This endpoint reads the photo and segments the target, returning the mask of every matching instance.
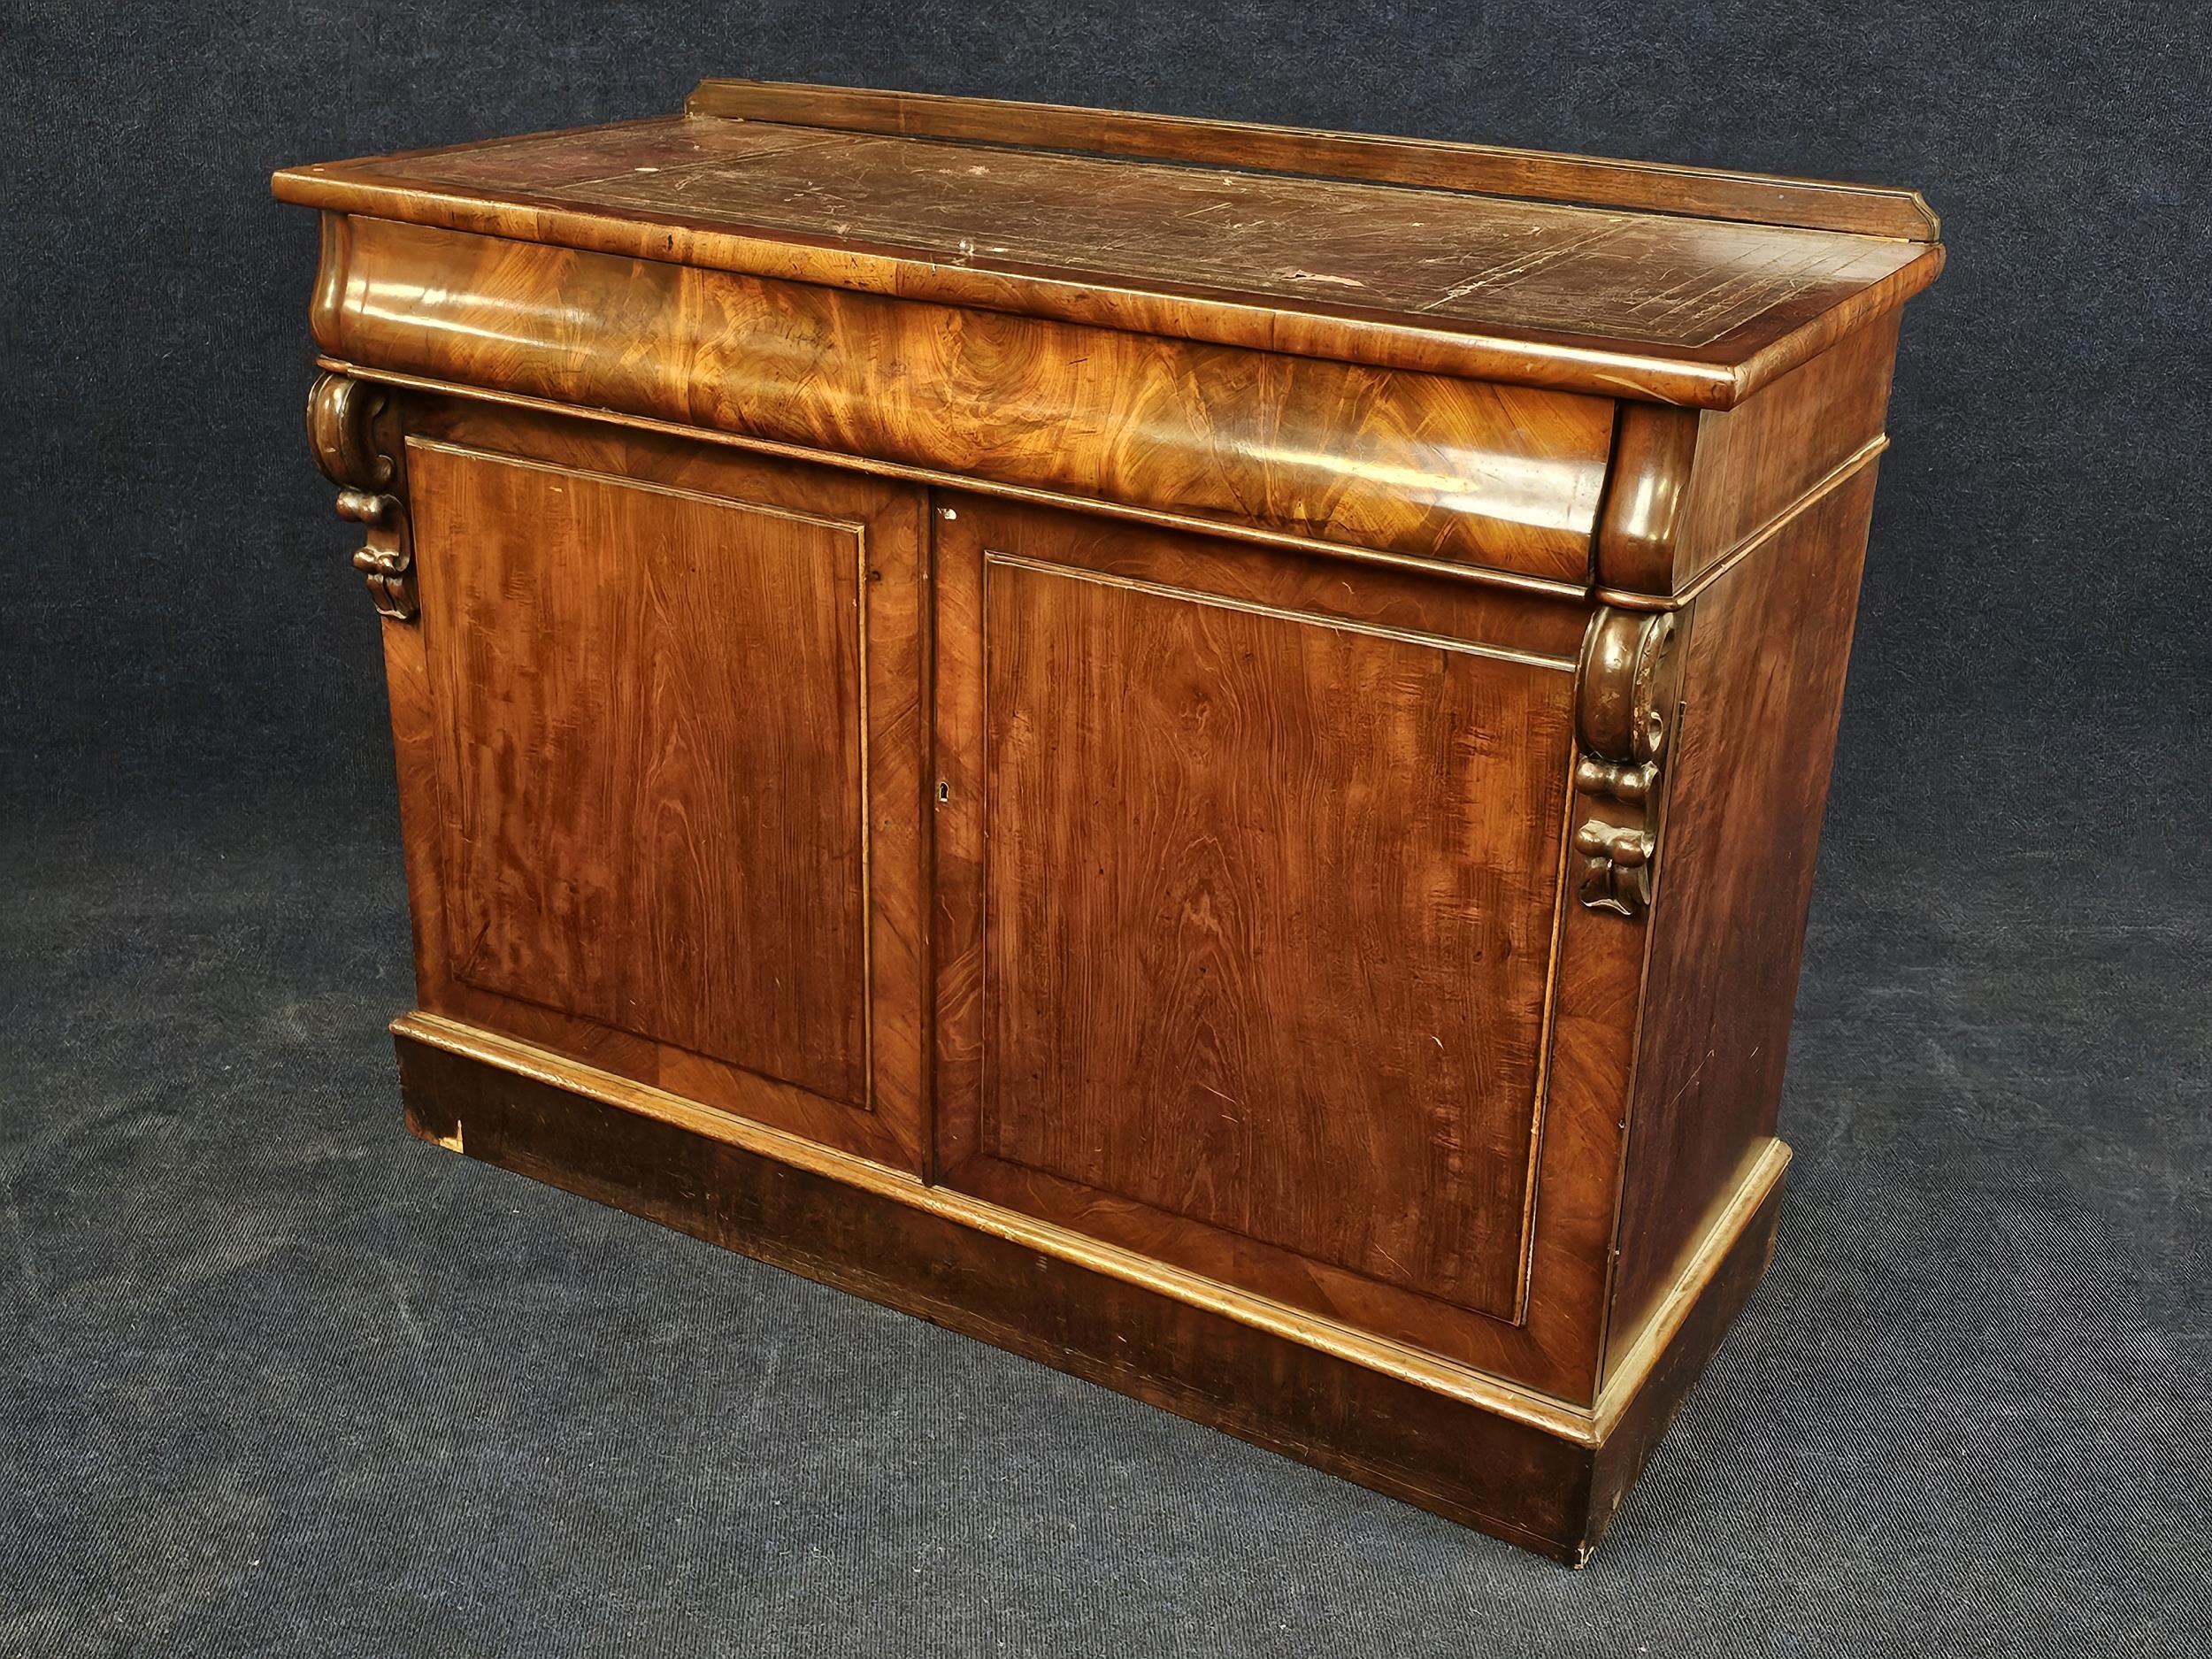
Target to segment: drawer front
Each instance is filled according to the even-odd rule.
[[[323,348],[357,365],[721,430],[735,434],[1018,487],[1193,516],[1324,542],[1577,585],[1586,583],[1613,428],[1610,401],[936,304],[384,221],[328,215],[315,324]]]
[[[411,398],[404,458],[420,617],[390,631],[421,667],[393,675],[425,1007],[832,1144],[915,1168],[920,1143],[920,522],[918,492],[882,481],[546,418]]]
[[[1563,933],[1573,904],[1565,861],[1575,751],[1577,661],[1587,613],[1575,607],[1373,571],[1351,584],[1327,560],[1277,556],[972,496],[939,495],[936,518],[939,955],[938,1173],[949,1185],[1225,1282],[1568,1394],[1586,1389],[1609,1210],[1597,1197],[1617,1099],[1552,1085]]]

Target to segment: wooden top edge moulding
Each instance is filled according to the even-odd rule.
[[[1024,104],[735,81],[704,81],[682,115],[283,170],[273,180],[280,199],[331,211],[865,292],[1340,361],[1697,406],[1727,408],[1930,284],[1943,264],[1935,217],[1915,192],[1440,142]]]
[[[1406,137],[1054,104],[739,79],[709,78],[687,100],[685,113],[848,131],[967,141],[1478,192],[1489,195],[1935,242],[1940,221],[1917,190]]]

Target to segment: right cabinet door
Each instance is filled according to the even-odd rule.
[[[1578,652],[1586,614],[1575,605],[1348,561],[1165,532],[973,496],[937,497],[938,1179],[951,1186],[1204,1277],[1571,1395],[1586,1392],[1588,1240],[1561,1261],[1551,1314],[1535,1248],[1563,922]]]

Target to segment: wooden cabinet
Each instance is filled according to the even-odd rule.
[[[1909,193],[1038,107],[710,81],[680,119],[281,173],[278,194],[324,211],[310,431],[383,620],[417,949],[418,1006],[394,1025],[416,1132],[970,1332],[1570,1560],[1583,1558],[1767,1260],[1787,1153],[1771,1132],[1899,311],[1940,268],[1932,219]]]

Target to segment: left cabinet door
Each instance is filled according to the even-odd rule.
[[[901,484],[597,423],[411,394],[403,402],[404,468],[420,615],[386,626],[423,1010],[523,1041],[718,1109],[912,1171],[922,1161],[923,494]]]

